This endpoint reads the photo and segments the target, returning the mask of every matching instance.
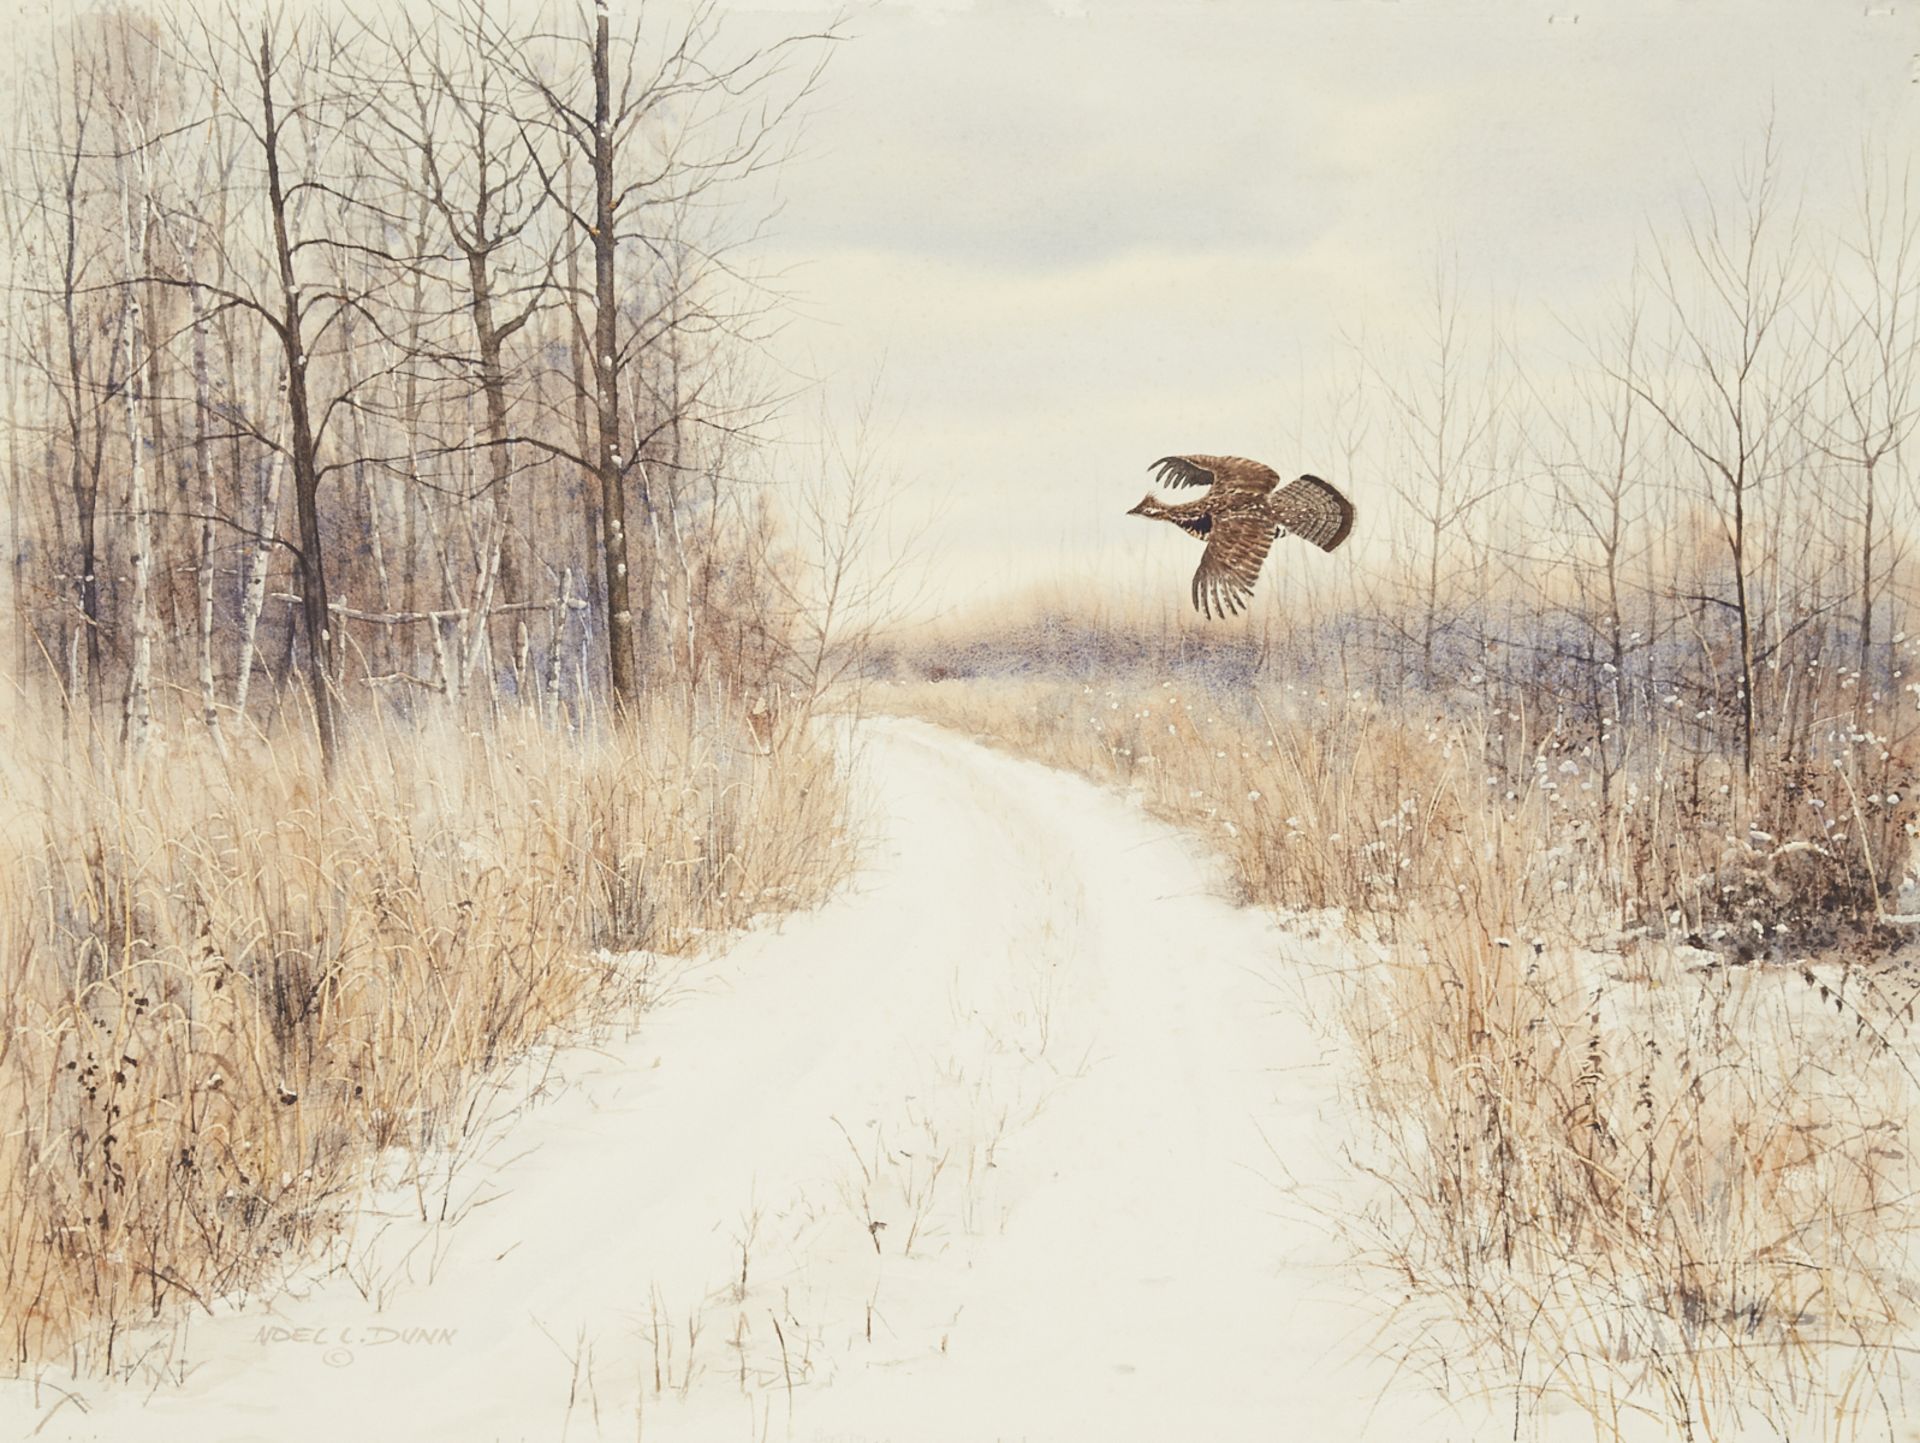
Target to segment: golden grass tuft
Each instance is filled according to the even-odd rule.
[[[1916,1093],[1908,1062],[1860,1023],[1887,1010],[1867,978],[1716,965],[1702,953],[1647,948],[1625,958],[1506,943],[1471,926],[1429,920],[1350,990],[1348,1019],[1374,1134],[1365,1164],[1388,1184],[1388,1199],[1367,1222],[1362,1246],[1427,1304],[1437,1299],[1491,1374],[1535,1406],[1551,1395],[1589,1410],[1605,1438],[1622,1436],[1632,1415],[1653,1415],[1674,1437],[1747,1437],[1741,1430],[1848,1437],[1899,1416],[1897,1341],[1911,1316],[1918,1174],[1904,1137]],[[1422,1359],[1462,1376],[1469,1359]]]
[[[224,761],[201,730],[175,727],[136,770],[67,753],[55,727],[28,729],[0,777],[0,987],[0,1095],[11,1124],[0,1147],[0,1334],[18,1366],[68,1350],[78,1368],[112,1368],[115,1334],[140,1320],[270,1282],[326,1236],[387,1149],[426,1153],[454,1142],[479,1079],[530,1047],[625,1012],[635,1000],[634,972],[597,949],[678,952],[761,914],[812,904],[837,880],[845,791],[830,752],[797,735],[770,754],[665,706],[631,722],[571,734],[514,713],[473,728],[446,714],[405,722],[364,717],[332,784],[323,783],[311,739],[294,732],[240,739]]]

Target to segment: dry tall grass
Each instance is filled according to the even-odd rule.
[[[1864,959],[1893,935],[1882,921],[1888,857],[1911,832],[1913,753],[1836,719],[1802,766],[1761,769],[1753,780],[1657,719],[1616,751],[1603,784],[1593,740],[1515,703],[1480,709],[1420,694],[1396,702],[1289,683],[1218,693],[1194,681],[1102,685],[1028,679],[923,682],[889,688],[882,702],[1137,791],[1156,812],[1201,831],[1226,857],[1249,898],[1291,909],[1331,909],[1361,944],[1347,1016],[1371,1140],[1362,1162],[1385,1185],[1379,1210],[1352,1225],[1357,1241],[1405,1285],[1411,1309],[1448,1320],[1433,1337],[1467,1338],[1483,1370],[1436,1342],[1435,1370],[1534,1400],[1559,1393],[1590,1411],[1603,1438],[1649,1413],[1684,1437],[1729,1437],[1755,1424],[1789,1430],[1813,1412],[1835,1437],[1869,1417],[1898,1417],[1888,1380],[1915,1286],[1916,1171],[1904,1139],[1915,1098],[1914,985],[1901,968]]]
[[[795,735],[771,755],[692,720],[675,704],[631,723],[570,734],[517,714],[471,729],[446,715],[405,723],[364,719],[332,785],[322,784],[316,746],[296,731],[236,740],[224,762],[197,728],[176,727],[137,772],[66,753],[56,726],[25,727],[0,779],[1,1104],[11,1122],[0,1145],[0,1327],[16,1365],[66,1351],[77,1368],[111,1368],[118,1332],[175,1305],[200,1306],[263,1281],[322,1238],[388,1148],[429,1151],[454,1141],[480,1076],[535,1043],[611,1015],[631,1002],[631,973],[595,949],[681,950],[757,914],[810,904],[834,881],[845,794],[830,753]]]

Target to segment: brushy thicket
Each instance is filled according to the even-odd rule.
[[[325,1237],[389,1148],[423,1156],[455,1144],[482,1075],[529,1048],[621,1014],[636,999],[634,973],[598,949],[682,950],[762,913],[810,905],[836,880],[845,792],[832,755],[796,729],[768,751],[675,705],[573,731],[512,710],[474,730],[443,707],[410,720],[364,718],[334,780],[325,785],[312,737],[298,729],[235,738],[224,761],[198,726],[172,728],[138,769],[63,746],[58,725],[12,727],[18,740],[0,772],[1,1106],[10,1120],[0,1151],[0,1328],[16,1365],[69,1349],[79,1367],[112,1367],[115,1335],[143,1319],[267,1282]]]
[[[1456,666],[1446,683],[1351,688],[1353,673],[1406,678],[1405,664],[1336,670],[1337,643],[1283,624],[1250,638],[1162,626],[1149,664],[1134,662],[1151,619],[1077,614],[1047,623],[1046,636],[944,638],[900,659],[903,678],[878,701],[1136,791],[1155,812],[1203,833],[1253,901],[1332,916],[1357,944],[1346,1018],[1371,1140],[1357,1161],[1383,1183],[1373,1215],[1340,1221],[1405,1290],[1409,1310],[1465,1332],[1486,1367],[1477,1384],[1572,1398],[1611,1437],[1649,1416],[1684,1436],[1729,1437],[1748,1425],[1792,1430],[1810,1407],[1833,1433],[1898,1414],[1893,1346],[1911,1311],[1916,1173],[1904,1139],[1916,1089],[1906,925],[1886,920],[1909,869],[1920,718],[1903,678],[1914,643],[1890,645],[1879,677],[1821,667],[1817,630],[1772,675],[1793,713],[1767,714],[1753,772],[1712,732],[1714,700],[1683,678],[1643,676],[1643,697],[1614,696],[1603,732],[1564,686],[1578,668]],[[1461,1384],[1472,1364],[1438,1341],[1429,1362]],[[1027,673],[992,675],[994,656],[1019,654]]]

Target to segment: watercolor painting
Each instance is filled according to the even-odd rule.
[[[0,1437],[80,1443],[1119,1443],[1920,1439],[1920,1176],[1910,1138],[1920,1074],[1920,9],[1903,0],[14,0],[0,182],[0,1116]]]

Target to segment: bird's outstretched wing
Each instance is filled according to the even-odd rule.
[[[1263,464],[1243,458],[1195,454],[1160,458],[1150,466],[1158,484],[1175,487],[1206,485],[1212,487],[1216,496],[1252,499],[1266,496],[1280,480],[1278,474]]]
[[[1209,618],[1239,614],[1251,593],[1275,536],[1272,522],[1257,515],[1241,513],[1216,517],[1199,567],[1193,578],[1192,595],[1194,606]]]
[[[1348,538],[1354,522],[1355,508],[1345,495],[1328,483],[1312,475],[1303,475],[1272,496],[1267,507],[1276,520],[1288,530],[1328,552],[1334,551]]]

